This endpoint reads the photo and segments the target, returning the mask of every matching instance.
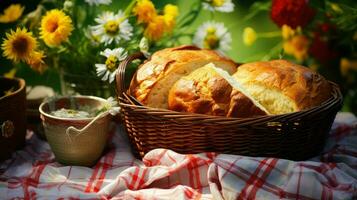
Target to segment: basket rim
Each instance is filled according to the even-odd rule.
[[[332,85],[331,97],[324,101],[324,102],[317,106],[312,107],[312,108],[299,111],[282,114],[274,115],[270,115],[251,117],[240,118],[234,117],[218,116],[203,114],[183,112],[180,112],[167,109],[150,107],[143,105],[137,105],[132,102],[124,95],[124,97],[118,97],[118,103],[120,107],[124,107],[128,108],[133,109],[137,112],[145,112],[152,115],[165,115],[177,118],[183,118],[187,119],[188,118],[195,119],[200,120],[198,119],[206,120],[213,119],[211,120],[233,121],[237,120],[242,121],[249,121],[253,119],[256,120],[263,120],[268,119],[273,117],[277,119],[282,118],[286,118],[295,117],[299,115],[305,115],[309,113],[314,113],[320,111],[318,110],[327,109],[338,105],[342,105],[343,97],[338,85],[331,81],[327,81]]]

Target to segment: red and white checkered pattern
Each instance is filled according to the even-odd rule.
[[[325,150],[320,156],[304,162],[295,162],[287,160],[272,158],[260,158],[210,153],[206,153],[191,155],[182,155],[166,149],[157,149],[148,153],[142,161],[135,159],[131,153],[128,144],[124,138],[122,129],[118,129],[120,134],[113,134],[108,149],[94,167],[63,166],[54,161],[54,157],[47,143],[37,138],[33,133],[29,132],[26,147],[22,150],[15,153],[11,159],[0,164],[0,199],[307,199],[357,199],[357,120],[353,115],[346,113],[340,113],[336,119]]]

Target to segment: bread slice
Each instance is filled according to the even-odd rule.
[[[331,96],[331,86],[325,78],[308,68],[295,64],[285,60],[275,60],[272,61],[248,63],[240,66],[237,71],[233,76],[245,89],[246,91],[264,107],[265,107],[270,114],[283,114],[307,109],[319,105]]]
[[[252,117],[267,114],[266,110],[257,102],[255,100],[244,94],[245,92],[237,81],[221,68],[215,67],[213,63],[209,63],[203,67],[197,69],[188,75],[180,78],[170,89],[168,103],[169,101],[169,109],[181,112],[187,112],[211,115],[233,117]]]
[[[248,99],[252,102],[253,105],[250,105],[259,108],[259,110],[260,110],[267,114],[271,114],[270,113],[266,108],[266,107],[259,102],[255,97],[251,95],[249,91],[232,76],[230,75],[225,71],[221,69],[214,66],[215,65],[210,65],[211,69],[212,68],[222,77],[237,91],[242,94]],[[239,102],[238,103],[239,105]]]
[[[231,74],[235,72],[237,67],[236,63],[229,59],[224,57],[213,51],[201,49],[193,46],[180,46],[182,47],[169,48],[159,51],[153,54],[150,60],[141,65],[132,79],[129,90],[130,94],[146,106],[157,108],[168,108],[168,97],[170,89],[178,79],[189,74],[196,69],[201,67],[209,63],[213,63],[224,70]]]

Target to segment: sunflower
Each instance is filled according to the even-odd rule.
[[[29,59],[27,60],[27,64],[29,64],[32,69],[40,73],[42,73],[46,70],[47,66],[43,60],[44,56],[44,52],[42,51],[36,51],[31,54]]]
[[[20,18],[24,10],[24,7],[19,4],[13,4],[4,10],[4,14],[0,15],[0,23],[8,23],[16,21],[19,17]]]
[[[73,29],[72,21],[71,18],[66,15],[63,11],[57,9],[53,9],[53,10],[48,11],[44,17],[42,18],[41,23],[40,33],[41,37],[48,46],[57,46],[62,42],[67,40],[71,33]]]
[[[25,61],[29,60],[31,56],[35,50],[37,46],[37,42],[35,38],[33,37],[31,32],[28,32],[26,28],[20,29],[22,28],[17,28],[15,32],[12,29],[10,33],[6,33],[6,37],[7,37],[2,44],[2,48],[4,57],[5,57],[12,60],[16,62],[21,61],[19,60]]]

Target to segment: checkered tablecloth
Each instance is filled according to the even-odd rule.
[[[0,164],[0,199],[307,199],[357,199],[357,120],[353,115],[346,113],[339,113],[332,128],[325,150],[320,155],[308,161],[298,162],[273,158],[260,158],[210,153],[187,155],[178,154],[172,151],[164,149],[157,149],[150,152],[141,161],[134,158],[124,137],[123,130],[119,128],[110,140],[108,149],[94,167],[64,166],[55,162],[54,157],[47,142],[41,140],[30,131],[27,135],[27,144],[24,149],[15,153],[12,158]]]

